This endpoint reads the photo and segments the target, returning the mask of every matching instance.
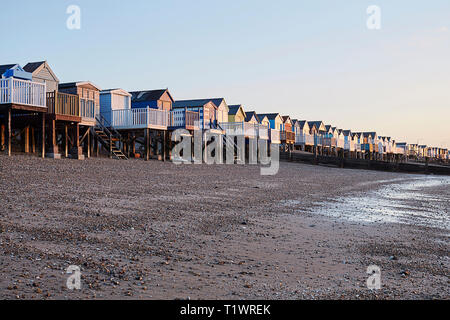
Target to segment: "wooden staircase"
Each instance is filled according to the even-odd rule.
[[[129,160],[122,151],[117,145],[118,144],[120,145],[122,138],[119,132],[113,128],[105,118],[99,113],[96,117],[96,126],[92,129],[94,134],[100,141],[102,145],[105,149],[110,155],[110,157],[120,160]]]

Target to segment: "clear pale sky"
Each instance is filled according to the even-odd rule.
[[[358,131],[376,131],[380,135],[392,136],[398,141],[450,147],[450,0],[364,0],[222,1],[172,1],[168,0],[116,1],[111,0],[79,1],[22,1],[2,1],[0,64],[47,60],[62,82],[89,80],[106,89],[120,87],[129,90],[169,88],[175,99],[224,97],[229,104],[241,104],[258,112],[278,112],[299,119],[320,120],[343,129]],[[81,30],[66,29],[66,8],[73,3],[81,8]],[[381,30],[367,30],[368,5],[378,5],[381,9]]]

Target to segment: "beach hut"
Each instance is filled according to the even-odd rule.
[[[287,152],[293,150],[293,147],[295,143],[295,134],[290,116],[282,116],[283,122],[283,124],[281,134],[281,143]]]
[[[242,105],[231,105],[229,106],[228,121],[230,123],[240,123],[245,122],[246,114]]]
[[[331,154],[335,153],[336,148],[337,144],[336,139],[334,136],[335,132],[333,129],[332,125],[325,125],[325,130],[323,136],[323,146],[327,155],[331,155]]]
[[[130,92],[132,99],[131,108],[135,109],[143,108],[147,108],[167,111],[171,111],[174,100],[169,90],[167,89],[155,89],[157,90],[152,90],[134,91]]]
[[[35,82],[44,83],[46,86],[46,92],[53,92],[58,90],[59,82],[60,82],[58,78],[53,71],[47,61],[41,61],[39,62],[31,62],[24,66],[24,70],[32,74],[32,80]]]
[[[344,140],[344,149],[343,147],[344,152],[344,156],[347,155],[348,157],[352,157],[355,151],[354,144],[353,136],[351,130],[343,130],[342,133]]]
[[[261,139],[268,140],[270,135],[270,122],[267,116],[261,117],[260,113],[259,115],[258,113],[257,116],[259,120],[258,131],[259,129],[259,135],[258,133],[259,139]]]
[[[58,91],[47,94],[47,102],[49,110],[48,121],[49,119],[49,133],[50,137],[48,142],[49,148],[48,157],[59,158],[60,156],[56,139],[58,133],[62,128],[64,131],[64,137],[65,155],[68,156],[70,148],[71,157],[77,159],[84,159],[83,149],[86,149],[88,158],[90,155],[93,147],[91,130],[96,124],[96,119],[100,111],[100,87],[89,81],[77,81],[79,82],[61,83],[58,87]]]
[[[97,125],[94,131],[98,140],[96,143],[99,143],[105,148],[109,154],[109,156],[118,159],[127,159],[127,156],[122,152],[126,150],[129,158],[131,153],[135,154],[135,149],[131,149],[130,145],[131,139],[130,131],[128,131],[124,138],[112,124],[123,124],[126,118],[132,118],[131,103],[131,93],[119,88],[103,90],[100,93],[100,113]],[[122,116],[122,120],[118,119]]]
[[[102,90],[100,93],[100,113],[107,122],[110,123],[112,122],[112,115],[113,111],[120,110],[131,110],[131,97],[132,95],[128,92],[122,89],[118,88],[119,89],[112,89]]]
[[[223,123],[225,123],[229,121],[228,117],[229,111],[229,107],[224,98],[206,98],[204,99],[198,99],[184,100],[185,104],[189,104],[189,108],[191,109],[198,108],[198,106],[203,106],[208,104],[208,102],[212,102],[215,106],[215,116],[213,117],[217,122],[218,124]]]
[[[418,156],[420,160],[424,160],[427,156],[427,145],[419,145],[418,148]]]
[[[219,124],[221,123],[228,122],[228,118],[229,108],[224,98],[214,98],[210,99],[207,99],[213,102],[216,105],[217,109],[217,115],[216,117]]]
[[[397,142],[396,145],[396,149],[397,155],[399,159],[406,159],[408,154],[408,144],[405,142]]]
[[[246,123],[259,124],[259,118],[256,112],[254,111],[247,111],[246,114],[245,121]]]
[[[32,74],[33,80],[46,85],[46,101],[48,109],[46,117],[47,127],[47,139],[46,156],[52,158],[60,158],[62,149],[66,158],[70,156],[77,159],[84,159],[83,149],[85,149],[87,155],[89,158],[92,152],[94,138],[90,131],[96,122],[96,116],[99,112],[98,92],[99,88],[95,85],[89,82],[67,83],[61,85],[58,78],[50,66],[47,61],[29,62],[23,69]]]
[[[310,134],[314,136],[314,146],[313,150],[319,154],[323,153],[323,139],[326,133],[326,129],[325,124],[321,121],[308,121],[308,125],[310,129]]]
[[[312,149],[314,145],[314,137],[311,133],[311,129],[309,126],[308,122],[305,120],[298,120],[296,123],[297,128],[298,128],[295,134],[296,134],[296,140],[295,144],[297,148],[303,151],[308,151],[312,152]]]
[[[280,136],[280,132],[282,131],[283,127],[283,119],[279,113],[264,113],[259,115],[260,118],[267,118],[269,122],[270,128],[270,142],[274,144],[279,144],[281,143]]]
[[[362,133],[363,137],[363,144],[362,148],[364,153],[367,158],[372,160],[374,157],[374,152],[378,152],[377,137],[377,133],[375,132],[364,132]]]
[[[173,109],[175,110],[180,109],[184,109],[195,112],[199,113],[199,130],[205,130],[210,129],[222,133],[221,128],[218,123],[217,116],[217,106],[210,100],[197,99],[195,100],[178,100],[174,102]]]
[[[152,156],[156,156],[161,160],[166,160],[167,156],[170,152],[168,149],[170,138],[168,131],[172,123],[171,113],[174,102],[172,95],[168,89],[145,90],[128,92],[122,89],[111,89],[105,90],[101,93],[102,115],[102,120],[106,122],[112,128],[116,136],[115,140],[121,140],[123,145],[123,150],[117,146],[117,150],[125,152],[127,156],[138,157],[142,156],[145,160],[149,160]],[[111,142],[106,143],[106,147],[113,147],[114,150],[117,145]],[[122,155],[117,158],[124,158]]]
[[[22,152],[29,153],[36,153],[36,142],[39,141],[41,146],[40,150],[43,158],[45,155],[45,137],[47,106],[46,97],[46,84],[38,81],[34,81],[32,73],[26,71],[18,64],[9,64],[5,65],[0,65],[0,149],[10,155],[13,148],[13,137]]]
[[[263,122],[264,120],[264,124],[261,123],[261,120],[258,115],[255,111],[248,111],[244,112],[246,113],[245,123],[249,124],[253,127],[255,131],[255,135],[260,139],[267,140],[269,139],[269,121],[267,117],[264,117]]]
[[[258,118],[260,122],[260,124],[268,127],[269,129],[270,127],[270,122],[267,116],[263,116],[262,114],[258,114]]]
[[[417,160],[419,156],[419,145],[417,144],[408,144],[408,158],[412,160]]]
[[[203,131],[208,129],[210,133],[216,135],[219,143],[218,147],[222,149],[223,145],[224,135],[226,131],[224,127],[227,123],[218,123],[217,115],[218,117],[217,107],[213,101],[205,99],[196,99],[192,100],[176,100],[173,106],[174,111],[179,110],[185,110],[194,112],[198,113],[199,117],[199,122],[198,129]],[[208,138],[205,131],[202,135],[203,150],[206,152],[206,146],[208,142],[209,136]],[[232,107],[227,106],[231,111]],[[206,153],[203,155],[206,156]]]

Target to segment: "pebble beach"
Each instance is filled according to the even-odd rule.
[[[282,162],[276,176],[260,176],[260,167],[247,165],[176,165],[169,162],[134,160],[125,161],[97,158],[83,161],[42,159],[23,155],[1,156],[0,161],[0,299],[290,299],[450,299],[449,251],[450,177],[443,177],[335,168],[295,163]],[[369,290],[366,285],[367,269],[371,264],[381,268],[381,290]],[[79,266],[81,271],[81,290],[69,290],[66,285],[68,275],[65,270],[72,265]]]

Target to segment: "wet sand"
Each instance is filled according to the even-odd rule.
[[[293,163],[283,163],[277,176],[260,176],[257,166],[176,165],[154,161],[94,159],[83,161],[41,159],[17,155],[10,158],[0,155],[0,299],[315,299],[449,299],[449,238],[448,220],[450,195],[449,179],[396,173],[332,168]],[[70,265],[80,265],[82,274],[82,290],[67,290],[65,269]],[[381,290],[368,290],[366,286],[366,268],[374,264],[381,268]],[[388,211],[376,210],[385,203],[391,204]]]

